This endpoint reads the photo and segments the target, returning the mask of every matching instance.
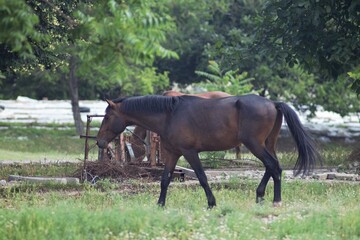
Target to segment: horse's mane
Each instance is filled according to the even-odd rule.
[[[151,95],[147,96],[131,97],[126,98],[122,98],[114,99],[113,102],[116,103],[122,103],[121,106],[121,110],[125,112],[132,112],[137,111],[153,113],[168,112],[170,112],[174,110],[178,104],[181,98],[182,97],[174,97],[162,96]]]

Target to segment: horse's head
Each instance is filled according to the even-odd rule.
[[[119,108],[121,103],[117,104],[110,100],[106,100],[108,104],[108,106],[106,109],[106,113],[104,117],[98,133],[96,138],[97,144],[100,148],[106,148],[109,142],[110,142],[117,136],[125,130],[126,126],[125,118],[122,115]]]

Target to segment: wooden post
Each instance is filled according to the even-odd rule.
[[[85,146],[84,159],[83,172],[81,180],[83,183],[87,177],[87,173],[86,171],[88,158],[89,150],[89,146],[88,139],[90,130],[90,126],[91,118],[88,114],[87,117],[86,131],[85,136]]]
[[[157,147],[158,143],[157,145],[158,140],[157,139],[158,135],[156,133],[152,132],[150,134],[150,143],[151,141],[150,148],[150,165],[151,167],[156,166],[156,155]]]
[[[147,159],[148,162],[150,162],[150,157],[151,153],[149,152],[151,152],[150,148],[151,144],[151,136],[150,138],[151,133],[148,129],[146,132],[145,143],[146,143],[145,146],[145,152]]]
[[[161,139],[159,135],[158,138],[158,144],[157,142],[158,150],[158,161],[157,163],[159,164],[164,163],[163,159],[162,148],[161,143]]]
[[[121,163],[121,164],[125,163],[125,154],[124,141],[124,137],[122,133],[119,136],[114,139],[115,143],[115,161],[117,161]]]
[[[120,145],[120,158],[122,163],[125,163],[126,162],[125,155],[125,138],[123,134],[124,133],[121,133],[119,138],[121,139],[119,139]]]
[[[120,136],[117,136],[113,141],[115,142],[115,146],[114,150],[115,154],[114,159],[115,157],[115,161],[121,162],[121,141],[120,143],[121,139]]]

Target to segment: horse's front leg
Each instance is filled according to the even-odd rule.
[[[179,155],[169,152],[162,148],[161,150],[162,152],[161,154],[164,160],[165,165],[163,173],[161,180],[161,189],[160,196],[158,200],[158,205],[161,206],[165,206],[166,196],[168,187],[170,183],[172,175],[174,171]]]
[[[216,201],[214,196],[208,184],[207,176],[206,175],[204,171],[197,152],[193,151],[185,151],[183,155],[189,163],[195,172],[198,179],[205,192],[208,202],[208,206],[210,209],[216,206]]]

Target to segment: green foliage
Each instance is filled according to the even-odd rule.
[[[192,0],[167,0],[165,5],[169,12],[169,13],[176,25],[176,31],[167,33],[167,39],[165,46],[179,54],[179,59],[158,59],[156,62],[156,66],[162,71],[168,71],[171,81],[182,84],[190,84],[199,81],[199,77],[195,74],[195,70],[200,69],[205,69],[208,64],[209,59],[204,52],[206,45],[210,42],[212,42],[215,35],[214,26],[218,15],[227,11],[229,1],[217,0],[202,1]]]
[[[1,0],[0,3],[0,44],[3,44],[8,47],[9,51],[18,52],[21,56],[26,57],[32,56],[33,52],[32,45],[32,41],[41,41],[42,35],[35,29],[35,25],[39,23],[39,19],[33,12],[31,8],[22,0],[15,0],[11,1]]]
[[[312,117],[320,105],[326,110],[336,112],[343,116],[344,116],[350,112],[356,112],[360,111],[360,104],[357,100],[354,92],[350,90],[349,86],[351,83],[350,79],[345,77],[338,77],[337,81],[327,81],[318,76],[319,75],[309,73],[298,65],[294,65],[292,68],[288,68],[281,76],[273,77],[268,90],[270,96],[281,96],[294,105],[298,109],[302,111],[307,110],[309,111],[309,116]]]
[[[0,59],[0,67],[6,77],[3,81],[4,88],[1,89],[0,96],[7,98],[14,98],[18,95],[24,95],[35,98],[49,97],[50,99],[57,98],[66,98],[67,87],[63,70],[67,62],[67,56],[64,49],[68,42],[70,36],[67,32],[73,27],[69,27],[66,16],[77,6],[73,1],[61,1],[62,5],[48,1],[27,1],[25,5],[37,19],[37,24],[33,24],[32,30],[40,32],[44,40],[40,42],[29,39],[33,53],[31,61],[27,59],[20,59],[15,53],[5,50],[9,47],[3,45],[0,51],[5,52],[6,59]],[[9,35],[10,33],[6,31],[4,34]]]
[[[75,74],[78,79],[80,98],[90,98],[103,97],[102,94],[112,93],[112,98],[121,95],[134,95],[154,93],[168,86],[168,80],[167,73],[157,71],[153,64],[155,58],[176,58],[178,54],[163,47],[166,37],[166,33],[171,33],[175,28],[173,23],[162,3],[158,1],[148,1],[144,2],[132,1],[125,2],[121,1],[108,0],[89,3],[81,1],[30,1],[26,4],[22,1],[12,1],[3,7],[12,6],[16,11],[7,12],[9,19],[14,19],[23,8],[31,13],[33,18],[27,19],[28,15],[20,15],[26,18],[27,24],[13,24],[15,28],[19,26],[19,31],[26,31],[35,34],[37,29],[47,37],[47,41],[42,43],[28,41],[30,47],[35,50],[33,62],[19,61],[13,54],[0,61],[0,70],[6,78],[2,82],[3,87],[0,93],[0,97],[10,98],[20,94],[36,98],[46,97],[51,98],[69,98],[67,79],[69,75],[69,63],[71,58],[75,60]],[[13,29],[4,28],[2,36],[6,37],[11,36]],[[0,45],[6,50],[9,39],[4,45]],[[17,34],[19,41],[23,38]],[[24,30],[23,26],[29,28]],[[30,35],[25,39],[30,39]]]
[[[357,67],[354,71],[350,72],[348,72],[349,77],[353,80],[352,84],[351,85],[352,90],[354,90],[357,94],[358,97],[360,94],[360,67]]]
[[[34,27],[39,23],[39,18],[27,4],[22,0],[16,0],[12,1],[0,0],[0,53],[1,57],[0,64],[0,86],[3,90],[7,88],[5,80],[9,66],[13,60],[20,61],[34,59],[33,45],[41,42],[47,38]],[[1,96],[1,90],[0,92],[0,98]]]
[[[316,1],[300,0],[289,2],[285,0],[268,2],[262,13],[262,21],[257,34],[257,50],[263,54],[286,60],[290,67],[298,65],[313,74],[312,81],[305,80],[295,84],[294,88],[299,90],[308,88],[308,95],[305,91],[294,93],[301,104],[309,106],[311,110],[315,109],[315,105],[321,105],[327,110],[336,112],[342,115],[359,111],[359,105],[355,95],[349,88],[350,84],[353,90],[357,90],[358,82],[355,78],[351,79],[345,74],[359,66],[360,36],[358,12],[360,7],[359,3],[355,1]],[[306,84],[308,87],[303,88]]]
[[[80,52],[79,53],[80,63],[79,74],[97,84],[99,77],[93,79],[94,71],[96,76],[100,76],[101,81],[108,87],[112,84],[121,86],[122,94],[130,95],[137,94],[146,94],[153,93],[158,88],[162,88],[168,86],[167,74],[157,74],[155,68],[151,67],[156,57],[163,58],[168,58],[177,57],[176,53],[165,48],[161,45],[166,39],[165,33],[171,31],[174,27],[170,17],[164,12],[157,12],[153,10],[159,7],[158,3],[154,1],[139,2],[135,1],[121,2],[113,1],[101,2],[88,7],[76,13],[81,25],[81,35],[77,41]]]
[[[202,82],[195,84],[209,91],[221,91],[226,92],[233,95],[241,95],[250,93],[253,89],[253,85],[251,84],[252,78],[247,78],[248,74],[245,72],[241,74],[237,74],[239,70],[231,70],[224,72],[220,67],[217,62],[213,61],[209,61],[208,70],[209,72],[196,71],[196,74],[206,79],[206,82]]]
[[[268,48],[268,53],[281,55],[291,66],[299,62],[308,70],[312,72],[320,72],[328,78],[334,78],[351,70],[353,66],[359,65],[360,39],[359,19],[358,14],[360,6],[357,1],[349,1],[345,0],[333,1],[321,1],[299,0],[294,1],[281,0],[277,1],[269,1],[261,15],[264,16],[258,38],[263,47]]]

